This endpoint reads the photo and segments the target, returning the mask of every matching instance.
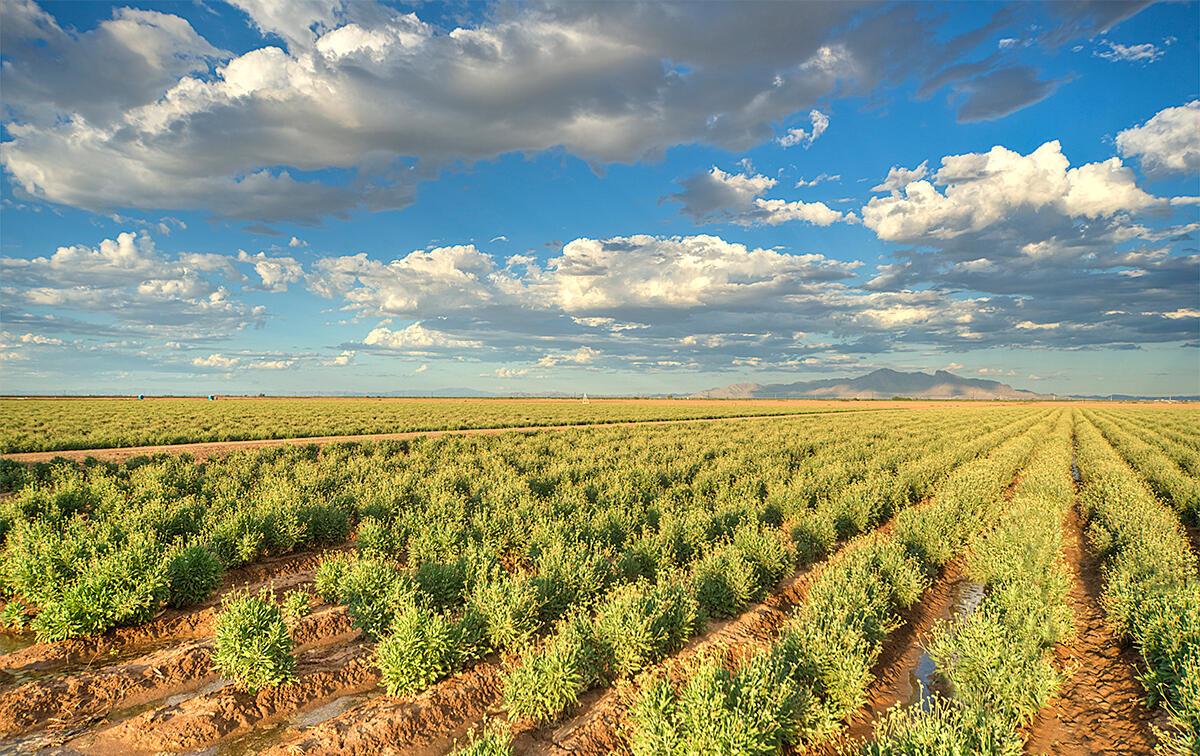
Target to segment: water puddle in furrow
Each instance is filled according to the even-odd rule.
[[[7,629],[0,629],[0,655],[6,654],[26,648],[36,643],[36,636],[32,633],[17,632]]]
[[[164,637],[139,641],[123,647],[111,648],[90,658],[78,658],[72,661],[54,664],[48,667],[20,668],[9,670],[0,670],[0,688],[9,687],[19,687],[31,682],[58,679],[89,673],[135,661],[143,657],[188,643],[177,638]],[[37,641],[32,639],[14,650],[34,645]]]
[[[910,696],[901,706],[907,707],[916,705],[923,709],[932,705],[935,693],[946,694],[945,681],[935,676],[937,669],[936,662],[924,651],[915,666],[909,673]],[[985,585],[961,577],[949,585],[950,597],[950,604],[946,619],[953,621],[960,621],[970,616],[983,600],[985,593]]]
[[[374,691],[341,696],[313,708],[296,712],[287,719],[276,723],[257,726],[250,731],[205,749],[189,753],[184,756],[252,756],[299,734],[303,730],[313,727],[340,715],[348,710],[382,694],[381,689]]]

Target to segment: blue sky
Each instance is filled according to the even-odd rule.
[[[681,393],[738,382],[780,382],[859,374],[875,368],[946,370],[1044,392],[1172,394],[1200,392],[1200,53],[1197,3],[934,4],[820,3],[345,3],[333,0],[143,3],[43,3],[3,0],[0,214],[0,389],[7,393],[370,393],[462,387],[501,392]]]

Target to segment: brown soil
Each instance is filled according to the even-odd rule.
[[[372,754],[376,753],[441,754],[465,739],[469,731],[488,719],[504,719],[503,681],[511,659],[504,663],[493,656],[472,668],[441,682],[415,697],[376,699],[307,730],[298,738],[280,744],[264,752],[276,756],[295,753],[316,754]],[[752,607],[736,619],[713,622],[705,633],[695,639],[669,663],[679,665],[708,648],[767,642],[786,617],[786,611],[801,601],[814,568],[810,567],[800,571],[782,585],[765,602]],[[609,690],[594,690],[582,697],[588,712],[600,712]],[[514,728],[525,741],[535,737],[533,723],[518,723]]]
[[[0,734],[14,735],[45,724],[55,728],[69,727],[116,709],[126,709],[150,702],[163,700],[174,694],[197,688],[218,678],[211,664],[212,640],[190,641],[177,647],[149,654],[136,660],[90,672],[31,682],[0,694]],[[350,619],[343,607],[332,607],[295,621],[291,633],[300,651],[336,643],[351,637]]]
[[[298,739],[266,749],[262,754],[272,756],[290,756],[294,754],[344,754],[348,756],[371,756],[375,754],[402,754],[413,756],[445,753],[452,745],[463,720],[478,715],[497,699],[501,692],[503,677],[500,664],[493,658],[435,685],[414,697],[376,699],[309,729]]]
[[[298,655],[295,682],[263,689],[254,694],[231,685],[129,718],[108,729],[81,738],[74,745],[87,753],[106,754],[132,754],[198,750],[262,724],[271,722],[339,696],[364,692],[378,686],[380,678],[373,660],[373,647],[361,639],[350,644],[314,650]]]
[[[1056,756],[1089,756],[1093,754],[1152,754],[1156,739],[1149,723],[1164,724],[1161,715],[1147,708],[1143,702],[1144,690],[1136,678],[1139,656],[1128,644],[1115,637],[1106,623],[1101,601],[1103,584],[1099,558],[1087,547],[1079,514],[1073,508],[1066,519],[1065,556],[1074,582],[1067,597],[1075,617],[1075,638],[1055,649],[1055,666],[1063,671],[1065,679],[1059,695],[1052,699],[1030,726],[1026,752]]]
[[[742,420],[783,418],[920,408],[925,406],[917,403],[905,403],[900,406],[888,406],[811,412],[736,415],[714,418],[657,420],[486,428],[417,431],[393,433],[231,441],[124,447],[84,450],[69,450],[4,454],[0,457],[27,463],[47,462],[56,458],[65,458],[81,462],[90,457],[104,461],[123,462],[137,456],[160,454],[189,454],[198,461],[223,456],[235,451],[287,445],[300,446],[314,445],[323,446],[331,443],[414,439],[420,437],[436,437],[448,435],[489,435],[575,429],[590,427],[614,427],[701,423]]]
[[[744,660],[756,651],[766,648],[778,635],[794,608],[804,601],[812,581],[829,565],[837,561],[837,555],[800,570],[762,603],[754,605],[735,619],[710,622],[703,632],[692,640],[678,653],[661,661],[629,681],[619,682],[612,687],[590,691],[582,698],[574,716],[560,723],[538,728],[533,722],[512,722],[514,752],[520,754],[605,754],[627,751],[623,733],[623,722],[627,711],[643,685],[664,675],[674,678],[685,678],[699,661],[712,653],[724,654],[729,659]],[[845,550],[853,548],[860,540],[851,543]]]
[[[203,603],[180,610],[166,609],[149,622],[135,627],[117,628],[105,634],[34,645],[0,656],[0,690],[18,680],[47,673],[90,669],[166,648],[181,641],[211,637],[221,597],[235,588],[257,591],[272,587],[278,592],[302,587],[313,582],[316,567],[327,555],[352,548],[351,543],[337,546],[317,548],[267,559],[229,571],[225,576],[221,589]]]

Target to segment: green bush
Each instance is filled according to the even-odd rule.
[[[303,590],[294,590],[287,594],[284,600],[282,607],[285,616],[293,618],[300,618],[309,615],[311,611],[310,604],[310,594]]]
[[[356,559],[352,554],[340,553],[324,558],[316,568],[315,581],[316,592],[326,603],[336,603],[342,601],[342,582],[346,573]]]
[[[57,640],[83,635],[99,634],[115,626],[145,622],[159,609],[168,592],[166,566],[158,546],[150,538],[137,534],[128,539],[126,543],[92,559],[80,576],[65,586],[61,593],[44,603],[32,624],[40,640]]]
[[[456,639],[455,628],[442,615],[413,605],[398,613],[392,623],[389,634],[378,643],[375,653],[377,662],[382,672],[382,683],[388,694],[393,696],[418,692],[451,671]]]
[[[727,547],[707,554],[694,565],[691,582],[700,608],[706,617],[723,618],[733,617],[746,607],[753,590],[753,568],[737,550]]]
[[[167,556],[167,575],[168,595],[167,602],[171,607],[180,608],[201,602],[222,584],[223,570],[220,560],[203,544],[192,544],[178,549]]]
[[[513,752],[512,747],[512,736],[509,731],[498,726],[485,725],[477,735],[474,730],[469,733],[469,743],[453,751],[454,756],[511,756]]]
[[[812,511],[805,513],[791,525],[791,537],[796,551],[798,564],[807,565],[828,554],[832,549],[837,537],[832,520],[823,513]]]
[[[255,596],[245,593],[235,593],[225,599],[216,620],[213,663],[218,672],[244,686],[252,693],[265,686],[278,685],[294,678],[293,644],[281,608],[275,603],[273,595],[267,597]]]
[[[357,543],[361,556],[389,560],[394,560],[401,550],[391,526],[386,520],[377,517],[369,516],[360,520],[357,533]]]
[[[518,648],[526,643],[541,625],[538,590],[532,579],[523,575],[511,575],[498,570],[476,584],[469,598],[470,604],[482,619],[490,646],[495,649],[508,648]]]
[[[303,508],[298,515],[305,534],[304,541],[316,545],[330,544],[343,542],[348,538],[350,530],[349,518],[346,512],[339,508],[329,504],[318,504]]]
[[[5,604],[3,610],[0,610],[0,626],[19,631],[24,630],[28,622],[27,608],[23,606],[20,601],[14,599]]]
[[[585,615],[574,615],[562,622],[543,646],[527,648],[509,676],[504,693],[506,705],[511,715],[522,718],[527,717],[540,721],[551,721],[578,702],[578,695],[606,676],[605,654],[591,624]]]
[[[351,562],[340,582],[341,601],[345,604],[355,626],[363,630],[366,635],[375,640],[379,639],[391,625],[397,613],[418,603],[418,598],[408,575],[397,571],[391,564],[371,559],[359,559]]]
[[[692,634],[697,624],[698,606],[688,586],[680,582],[670,581],[653,586],[643,583],[618,588],[598,609],[595,621],[595,632],[611,659],[613,675],[624,676],[638,672],[650,664],[680,649]]]

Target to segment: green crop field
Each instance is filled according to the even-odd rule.
[[[33,748],[65,743],[75,752],[187,753],[213,747],[270,754],[399,751],[429,753],[625,752],[645,756],[784,753],[836,748],[871,754],[1018,753],[1062,737],[1072,712],[1101,700],[1122,713],[1129,752],[1196,753],[1200,745],[1200,584],[1195,532],[1200,504],[1200,411],[1184,406],[944,405],[691,424],[604,427],[255,449],[200,462],[164,454],[123,463],[1,463],[0,572],[7,653],[0,656],[0,734]],[[798,404],[475,403],[471,423],[583,422],[584,416],[620,419],[800,409]],[[363,413],[330,429],[329,402],[248,403],[269,432],[376,430],[370,406],[388,408],[387,428],[463,421],[461,402],[341,403]],[[130,422],[138,409],[173,405],[110,401],[121,418],[99,423],[109,439],[162,440],[179,431]],[[60,416],[10,438],[44,449],[68,421]],[[251,414],[230,412],[196,434],[233,432]],[[220,413],[219,402],[183,410]]]
[[[395,399],[268,399],[224,398],[214,401],[198,398],[145,399],[102,399],[4,398],[0,400],[0,453],[7,453],[265,439],[372,434],[453,429],[564,425],[633,421],[710,418],[851,410],[864,406],[879,407],[889,403],[785,401],[687,400],[636,401],[624,400],[593,400],[586,404],[576,400],[534,399],[491,400]]]

